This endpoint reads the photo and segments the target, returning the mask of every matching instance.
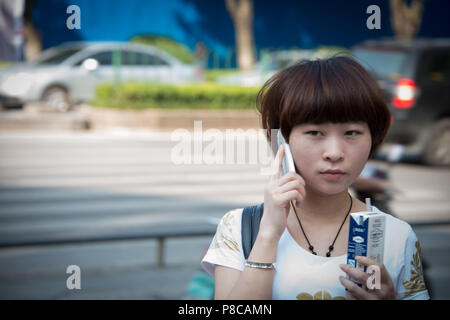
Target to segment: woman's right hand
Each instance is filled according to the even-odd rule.
[[[298,174],[294,172],[289,172],[281,177],[282,163],[284,155],[284,145],[281,145],[277,152],[274,162],[276,169],[274,174],[270,176],[269,182],[264,191],[264,212],[260,224],[259,235],[274,240],[279,241],[287,225],[287,218],[290,211],[291,201],[297,202],[297,206],[303,201],[306,195],[304,179]]]

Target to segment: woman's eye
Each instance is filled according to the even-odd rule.
[[[351,136],[355,136],[359,134],[360,134],[360,132],[356,130],[349,130],[351,131],[347,131],[346,134],[346,135]]]
[[[305,134],[315,136],[319,136],[323,134],[319,131],[309,131]]]

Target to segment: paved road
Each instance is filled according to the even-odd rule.
[[[0,141],[0,242],[15,241],[32,238],[59,237],[100,233],[122,234],[151,227],[163,222],[184,223],[196,223],[200,221],[214,223],[228,210],[263,201],[262,194],[268,176],[260,175],[260,165],[246,164],[207,165],[203,164],[176,165],[172,162],[171,153],[179,141],[170,141],[170,135],[162,133],[132,133],[125,131],[95,133],[39,132],[17,133],[1,133]],[[127,241],[76,245],[11,248],[0,249],[0,298],[75,299],[178,299],[183,297],[192,274],[196,271],[202,251],[210,243],[210,237],[170,239],[165,249],[166,267],[156,268],[156,242],[152,240]],[[430,265],[429,273],[435,298],[450,298],[450,225],[442,223],[450,221],[449,169],[440,169],[411,165],[395,165],[391,171],[394,185],[403,192],[396,194],[392,207],[398,216],[412,223],[440,223],[432,226],[414,227],[423,247],[423,253]],[[66,267],[74,264],[80,266],[82,273],[82,290],[68,290],[66,286]],[[191,143],[194,150],[195,138]]]

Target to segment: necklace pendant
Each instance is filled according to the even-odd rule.
[[[331,256],[330,252],[327,252],[326,255],[326,257],[330,257]]]
[[[329,248],[329,252],[330,252],[334,249],[333,245],[330,245]]]

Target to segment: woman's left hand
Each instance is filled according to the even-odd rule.
[[[368,273],[346,264],[340,265],[340,268],[352,278],[357,280],[363,285],[360,287],[355,283],[353,281],[342,276],[339,277],[341,283],[346,289],[346,298],[352,300],[392,300],[396,298],[396,294],[394,288],[392,280],[384,265],[379,264],[367,257],[359,256],[355,258],[359,263],[367,267],[374,265],[379,267],[375,269],[380,271],[380,276],[379,278],[380,282],[378,287],[375,283],[373,290],[367,287],[367,281],[371,275]],[[375,279],[377,278],[375,274]]]

